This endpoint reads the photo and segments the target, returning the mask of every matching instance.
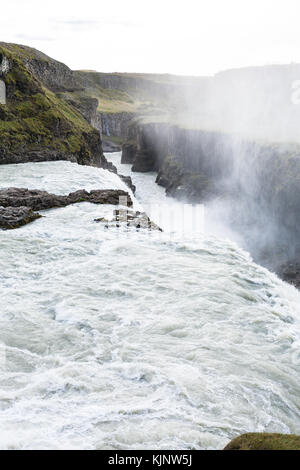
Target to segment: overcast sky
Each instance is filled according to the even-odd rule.
[[[300,0],[96,0],[43,0],[1,0],[0,22],[1,40],[29,45],[43,51],[52,57],[65,63],[73,69],[90,69],[107,72],[115,71],[169,73],[192,75],[209,75],[225,69],[251,65],[300,62]]]

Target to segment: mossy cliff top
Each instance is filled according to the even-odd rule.
[[[134,113],[138,116],[160,116],[174,112],[174,107],[177,101],[175,97],[181,93],[173,91],[178,89],[178,83],[174,84],[171,79],[175,77],[146,74],[104,73],[93,71],[74,71],[75,77],[84,89],[86,94],[90,96],[98,99],[98,111],[102,113]]]
[[[7,45],[0,42],[0,60],[4,57],[8,60],[9,70],[2,79],[6,85],[6,105],[0,105],[0,163],[9,163],[38,160],[68,159],[83,164],[102,166],[102,150],[99,132],[90,126],[82,114],[42,82],[43,61],[47,61],[47,57],[33,49],[15,45]],[[58,63],[57,70],[58,76],[61,69],[65,70],[63,64]],[[40,73],[34,73],[37,68],[40,60]],[[29,65],[30,61],[35,63],[35,68]],[[53,67],[56,62],[49,58]]]
[[[237,437],[230,442],[225,448],[224,450],[300,450],[300,436],[289,434],[267,433],[248,433]]]

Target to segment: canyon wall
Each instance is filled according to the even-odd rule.
[[[99,130],[102,136],[111,137],[117,137],[121,140],[125,140],[127,135],[127,129],[131,121],[135,116],[135,114],[126,112],[112,113],[97,112],[95,116],[91,121],[92,125]]]
[[[6,101],[0,105],[0,164],[15,163],[30,161],[59,160],[68,160],[77,162],[81,164],[107,167],[101,144],[100,133],[87,122],[83,109],[87,109],[86,103],[81,100],[81,110],[65,98],[64,93],[79,91],[81,86],[68,67],[31,48],[12,44],[0,43],[1,80],[5,83],[6,93]]]
[[[249,140],[236,135],[219,132],[184,128],[164,123],[153,123],[140,121],[134,123],[128,131],[129,139],[123,147],[122,160],[132,163],[134,171],[157,171],[157,183],[165,187],[168,195],[187,202],[198,203],[204,202],[217,219],[243,239],[244,247],[249,250],[256,260],[277,270],[283,263],[298,259],[300,252],[300,146],[296,144],[262,142],[257,140]],[[135,135],[136,141],[131,140]]]

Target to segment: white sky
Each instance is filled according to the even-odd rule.
[[[228,68],[275,63],[300,62],[300,0],[94,0],[1,0],[0,21],[0,40],[33,46],[74,69],[91,69],[103,71],[172,73],[190,75],[208,75]]]

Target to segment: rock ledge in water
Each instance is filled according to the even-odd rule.
[[[120,174],[118,175],[121,180],[132,190],[133,194],[135,194],[136,188],[136,186],[134,185],[130,176],[127,176],[121,175]]]
[[[41,215],[33,211],[44,210],[54,208],[64,207],[71,204],[82,202],[88,202],[96,204],[103,204],[122,205],[131,207],[133,203],[128,192],[121,190],[93,190],[89,192],[85,190],[79,190],[62,196],[49,193],[45,191],[37,190],[31,190],[23,188],[10,188],[0,190],[0,229],[14,229],[31,222],[41,217]]]
[[[0,206],[7,207],[18,207],[25,206],[30,208],[33,210],[44,210],[59,207],[64,207],[68,205],[80,202],[88,202],[96,204],[106,204],[119,205],[117,204],[132,206],[132,201],[128,193],[122,190],[93,190],[89,192],[85,190],[79,190],[62,196],[49,193],[45,191],[37,190],[31,190],[23,188],[12,188],[0,190]]]
[[[0,207],[0,228],[5,229],[14,229],[20,227],[29,223],[43,216],[39,215],[41,214],[35,212],[31,209],[27,207]]]
[[[291,434],[267,433],[248,433],[239,436],[233,439],[223,450],[300,450],[300,436],[295,435]]]

